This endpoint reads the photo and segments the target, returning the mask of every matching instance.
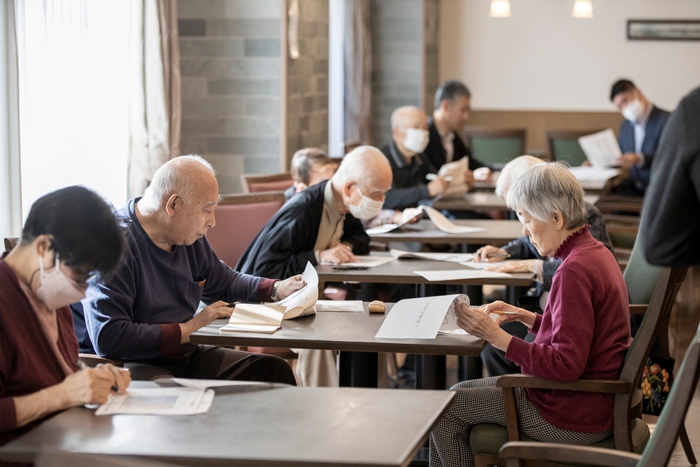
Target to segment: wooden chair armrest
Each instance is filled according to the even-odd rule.
[[[632,315],[644,315],[646,312],[648,308],[648,304],[630,304],[629,307],[631,316]]]
[[[565,445],[552,443],[518,442],[508,442],[501,447],[499,454],[500,458],[508,461],[508,466],[518,466],[518,459],[527,460],[539,460],[560,463],[570,463],[574,461],[578,464],[592,465],[610,467],[635,467],[639,461],[641,457],[634,453],[584,446]]]
[[[572,382],[559,382],[527,375],[518,374],[502,375],[496,380],[496,386],[504,388],[509,387],[548,389],[566,390],[586,392],[611,393],[625,393],[630,392],[630,384],[619,380],[579,380]]]

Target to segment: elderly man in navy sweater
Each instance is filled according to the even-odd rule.
[[[181,156],[166,163],[155,173],[151,184],[142,198],[131,200],[120,212],[128,232],[128,248],[125,259],[111,280],[91,284],[82,303],[83,314],[78,306],[74,306],[77,336],[81,344],[81,351],[94,352],[102,356],[123,359],[135,379],[154,379],[165,376],[213,379],[255,380],[296,384],[293,372],[285,361],[276,357],[190,343],[190,334],[217,319],[230,317],[233,309],[227,305],[233,301],[266,301],[284,298],[302,286],[301,275],[280,281],[237,273],[220,261],[205,238],[206,231],[215,225],[214,211],[219,199],[218,184],[211,166],[199,156]],[[194,315],[201,300],[207,305],[200,313]]]

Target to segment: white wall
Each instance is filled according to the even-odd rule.
[[[571,16],[574,0],[510,0],[512,15],[508,18],[492,18],[488,16],[490,0],[441,0],[440,27],[440,80],[456,78],[464,81],[473,93],[472,107],[481,110],[535,110],[610,111],[615,110],[608,98],[611,84],[620,77],[632,79],[651,101],[663,108],[673,109],[682,97],[700,84],[700,41],[629,41],[626,37],[626,19],[700,19],[700,0],[593,0],[594,19],[578,19]]]

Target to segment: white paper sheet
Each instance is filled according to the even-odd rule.
[[[297,317],[310,315],[316,313],[315,305],[318,299],[318,275],[313,265],[308,261],[303,274],[305,286],[282,300],[272,303],[273,305],[286,307],[286,311],[284,315],[284,319],[292,319]]]
[[[357,312],[361,313],[365,311],[361,300],[318,300],[316,305],[317,309],[317,312]]]
[[[403,258],[412,258],[439,261],[443,261],[461,263],[473,260],[474,254],[470,253],[442,253],[420,252],[414,252],[392,249],[390,251],[391,256],[398,259]]]
[[[130,389],[128,395],[111,394],[106,403],[101,405],[96,411],[96,415],[132,414],[151,415],[191,415],[207,412],[211,406],[214,394],[213,390],[196,389],[195,388],[164,388]]]
[[[372,256],[367,255],[363,256],[356,256],[357,262],[342,263],[333,266],[339,266],[346,269],[358,268],[359,269],[371,268],[393,261],[395,258],[391,256]],[[326,265],[331,265],[331,263],[320,263]]]
[[[422,208],[428,215],[430,219],[435,225],[440,230],[447,233],[457,234],[462,233],[473,233],[486,230],[483,228],[465,226],[460,226],[455,224],[434,208],[427,206],[422,206]]]
[[[581,185],[585,189],[600,189],[604,188],[608,180],[616,176],[620,173],[620,169],[595,167],[571,167],[570,169]]]
[[[465,262],[461,262],[460,264],[474,269],[483,270],[489,268],[497,268],[504,265],[508,263],[507,261],[489,262],[480,262],[469,261]]]
[[[409,208],[404,210],[403,214],[405,217],[401,223],[397,224],[386,224],[371,228],[366,230],[367,235],[373,235],[385,233],[398,229],[410,223],[415,220],[421,216],[423,211],[419,208]]]
[[[183,387],[205,390],[209,388],[237,386],[243,386],[258,385],[267,387],[268,383],[248,381],[226,380],[200,379],[180,378],[167,378],[171,381]]]
[[[465,295],[449,295],[399,300],[387,315],[381,327],[375,337],[379,339],[431,339],[435,338],[439,329],[445,322],[446,315],[453,305],[454,301],[461,296],[460,301],[469,300]]]
[[[446,281],[470,279],[489,278],[505,278],[512,277],[510,274],[472,269],[463,269],[465,270],[421,271],[412,271],[416,274],[420,275],[429,281]]]
[[[578,141],[592,166],[604,168],[618,165],[617,158],[622,155],[618,142],[612,129],[608,129],[578,138]]]

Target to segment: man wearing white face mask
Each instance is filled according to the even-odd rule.
[[[649,175],[654,156],[660,140],[661,133],[670,114],[650,103],[638,88],[630,80],[622,79],[613,84],[611,91],[610,99],[617,107],[625,118],[621,125],[618,140],[623,155],[618,160],[621,166],[629,170],[629,178],[616,188],[616,193],[643,196],[649,183]]]
[[[428,117],[422,109],[412,106],[406,106],[396,109],[391,115],[392,141],[381,148],[391,167],[393,176],[392,189],[387,192],[384,208],[399,210],[417,206],[421,200],[426,200],[444,192],[450,184],[444,177],[439,177],[427,183],[426,176],[431,173],[436,174],[437,170],[423,153],[429,142]]]
[[[302,273],[307,262],[316,265],[320,263],[336,264],[356,261],[355,255],[365,255],[369,253],[369,238],[359,220],[374,218],[382,208],[386,192],[391,188],[392,175],[390,166],[380,151],[370,146],[361,146],[346,155],[337,171],[330,180],[321,182],[298,193],[286,203],[266,225],[243,254],[235,269],[244,274],[270,274],[274,276],[292,271],[296,274]],[[338,379],[333,351],[300,350],[296,373],[303,386],[338,386]]]

